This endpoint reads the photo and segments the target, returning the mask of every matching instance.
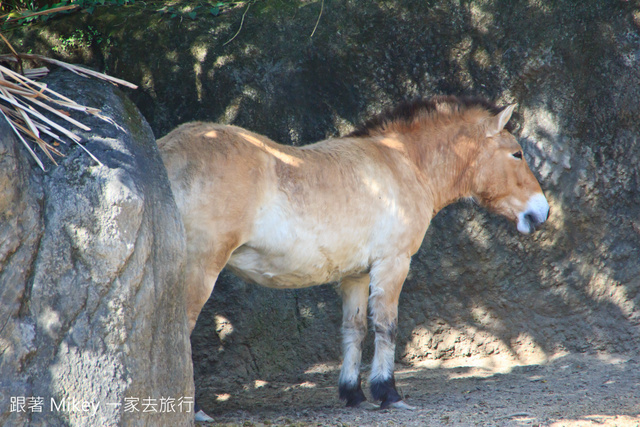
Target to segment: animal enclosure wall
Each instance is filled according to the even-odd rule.
[[[212,21],[173,21],[158,15],[128,11],[126,19],[111,8],[53,23],[46,30],[60,38],[72,28],[95,28],[113,42],[60,52],[64,59],[88,63],[142,85],[140,90],[130,94],[159,138],[181,122],[198,119],[236,124],[281,142],[299,145],[350,131],[359,122],[404,99],[439,94],[481,95],[503,104],[516,103],[516,135],[551,204],[551,216],[544,229],[530,237],[520,236],[511,224],[467,202],[449,207],[436,216],[412,267],[401,298],[397,358],[404,363],[491,356],[526,362],[542,360],[559,351],[638,353],[640,288],[640,200],[638,169],[640,162],[640,7],[628,1],[405,1],[391,2],[327,1],[316,32],[310,37],[319,11],[296,1],[258,2],[247,12],[241,32],[231,43],[245,9],[235,10]],[[249,286],[224,272],[192,336],[197,387],[200,393],[285,372],[297,375],[321,363],[339,361],[340,302],[331,286],[283,292]],[[48,38],[25,32],[21,41],[39,51],[50,49]],[[370,360],[371,338],[364,359]]]

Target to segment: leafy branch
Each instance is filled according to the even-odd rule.
[[[245,1],[231,0],[197,1],[194,7],[192,3],[182,7],[177,2],[162,2],[162,7],[154,6],[154,1],[147,2],[132,0],[63,0],[58,3],[34,9],[28,7],[15,5],[12,11],[0,16],[0,22],[5,29],[14,26],[18,26],[39,21],[44,22],[59,15],[71,13],[81,10],[87,13],[92,14],[98,6],[136,6],[140,8],[167,15],[171,18],[188,18],[194,20],[205,15],[217,17],[223,12],[248,3]]]

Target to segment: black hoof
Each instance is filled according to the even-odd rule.
[[[341,400],[346,400],[346,407],[356,407],[366,400],[364,393],[361,386],[361,381],[359,377],[358,381],[357,386],[349,386],[341,384],[339,387],[339,395]]]
[[[371,384],[371,391],[374,399],[381,402],[380,409],[386,409],[391,405],[402,400],[396,389],[395,385],[395,381],[394,376],[388,379],[383,381],[373,381]]]
[[[398,396],[393,398],[392,398],[381,402],[380,409],[388,409],[394,407],[394,403],[395,404],[402,401],[402,399]]]

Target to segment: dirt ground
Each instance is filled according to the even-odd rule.
[[[207,398],[200,402],[216,421],[208,425],[273,426],[521,426],[640,426],[640,357],[614,356],[607,354],[558,354],[541,363],[524,365],[497,359],[455,360],[442,363],[433,362],[419,367],[396,366],[397,385],[406,402],[417,408],[413,411],[344,408],[337,396],[337,379],[340,365],[317,365],[305,372],[290,373],[245,384],[220,383],[205,385]]]

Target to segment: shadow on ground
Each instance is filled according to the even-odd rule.
[[[391,423],[408,426],[469,425],[570,425],[581,422],[611,425],[634,425],[640,422],[640,409],[637,405],[640,394],[640,378],[637,359],[619,358],[610,356],[562,355],[543,365],[509,366],[501,362],[494,366],[485,358],[476,366],[412,368],[398,366],[397,383],[407,402],[417,407],[415,411],[348,409],[338,403],[336,383],[339,365],[318,365],[291,375],[278,375],[245,383],[227,384],[224,391],[204,387],[212,402],[211,411],[217,423],[231,423],[249,425],[387,425]]]

